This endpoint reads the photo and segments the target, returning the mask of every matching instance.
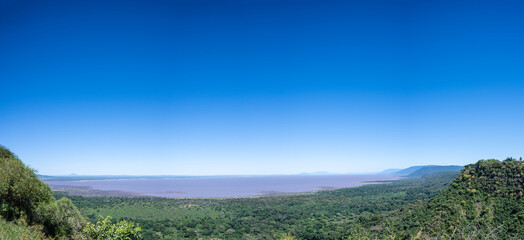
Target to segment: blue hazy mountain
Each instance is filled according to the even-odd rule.
[[[413,173],[423,168],[428,167],[435,167],[439,165],[423,165],[421,166],[413,166],[403,169],[400,170],[393,173],[393,174],[400,175],[408,175]]]
[[[402,169],[388,169],[381,171],[380,174],[393,174],[401,170]]]
[[[455,165],[444,165],[446,166],[438,165],[424,165],[420,166],[414,166],[403,169],[388,169],[381,172],[379,173],[384,174],[389,174],[405,176],[414,177],[418,177],[430,174],[442,172],[457,172],[463,169],[463,166]]]
[[[412,177],[419,177],[430,174],[444,172],[458,172],[464,168],[463,166],[459,166],[451,165],[449,166],[427,166],[419,169],[412,173],[407,176]]]

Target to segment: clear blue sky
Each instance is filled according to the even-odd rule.
[[[191,175],[292,173],[321,171],[340,172],[367,172],[425,164],[467,164],[483,158],[501,158],[524,155],[524,5],[518,1],[434,1],[232,0],[228,1],[180,0],[73,1],[69,0],[0,1],[0,143],[17,153],[22,160],[43,174],[168,174]]]

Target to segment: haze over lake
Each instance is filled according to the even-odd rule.
[[[210,198],[231,197],[243,197],[265,195],[293,193],[354,187],[372,183],[376,181],[386,181],[398,179],[398,176],[388,175],[333,175],[311,176],[291,175],[293,176],[240,176],[208,177],[176,178],[152,179],[124,179],[69,181],[50,181],[46,182],[54,189],[72,189],[78,191],[85,191],[94,190],[122,192],[136,195],[166,197]]]

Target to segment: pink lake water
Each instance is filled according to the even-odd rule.
[[[290,175],[288,176],[235,176],[213,177],[196,177],[149,179],[122,179],[71,181],[46,181],[53,189],[65,189],[88,190],[111,191],[130,193],[135,195],[165,197],[198,198],[240,197],[294,193],[355,187],[379,181],[397,180],[399,176],[387,175],[326,175],[318,176]]]

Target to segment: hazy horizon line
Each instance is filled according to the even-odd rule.
[[[377,174],[388,175],[386,174],[396,175],[394,174],[388,173],[385,171],[392,170],[401,170],[413,167],[430,166],[464,166],[459,164],[446,165],[430,164],[424,165],[415,165],[406,167],[394,168],[389,168],[378,171],[360,172],[341,172],[319,171],[310,172],[288,173],[277,173],[255,174],[241,174],[237,173],[227,174],[78,174],[74,173],[66,174],[48,174],[36,173],[40,176],[59,177],[209,177],[232,176],[278,176],[301,175],[356,175]]]

